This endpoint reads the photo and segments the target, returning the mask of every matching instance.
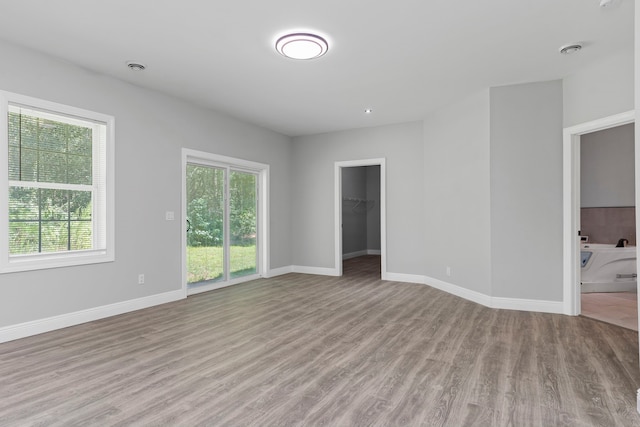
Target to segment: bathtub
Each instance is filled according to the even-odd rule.
[[[636,291],[637,287],[636,268],[636,246],[631,246],[619,248],[612,244],[581,243],[581,292],[585,293],[594,292],[611,292]]]

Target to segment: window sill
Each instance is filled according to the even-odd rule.
[[[0,274],[6,273],[21,272],[37,270],[77,266],[91,264],[113,262],[115,258],[113,254],[103,250],[101,251],[92,251],[72,252],[61,254],[31,255],[25,256],[15,256],[11,257],[0,266]]]

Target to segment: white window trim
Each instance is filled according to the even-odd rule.
[[[115,120],[112,116],[27,96],[4,91],[0,91],[0,138],[3,147],[0,151],[0,215],[0,273],[5,273],[63,267],[115,261],[115,203],[114,188]],[[10,256],[9,251],[9,202],[8,155],[8,120],[9,104],[16,104],[36,109],[49,111],[72,118],[77,117],[87,121],[99,122],[106,126],[105,147],[100,155],[105,156],[105,162],[97,162],[97,144],[93,144],[94,148],[94,168],[99,168],[105,187],[104,206],[100,205],[94,207],[105,220],[105,247],[100,249]]]

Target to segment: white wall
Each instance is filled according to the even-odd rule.
[[[470,96],[450,107],[437,111],[424,120],[424,187],[425,209],[420,218],[425,224],[423,265],[426,276],[440,280],[487,295],[491,294],[490,202],[489,115],[489,91],[485,90]],[[451,276],[446,275],[446,266],[450,266]]]
[[[561,301],[563,296],[562,239],[562,81],[553,81],[492,88],[490,92],[491,118],[491,234],[492,296],[549,301]]]
[[[290,202],[290,138],[221,115],[160,94],[142,89],[9,44],[0,43],[0,89],[113,115],[116,121],[116,261],[111,263],[0,275],[0,327],[16,324],[178,290],[181,286],[181,148],[186,147],[271,164],[271,268],[291,265]],[[176,221],[164,221],[165,211],[175,211]],[[137,285],[137,273],[145,273],[146,285]]]
[[[628,207],[635,206],[635,185],[634,124],[625,125],[584,135],[580,139],[581,172],[580,194],[581,207]]]
[[[334,162],[378,158],[386,158],[387,220],[387,271],[408,274],[421,274],[423,269],[423,199],[422,195],[423,169],[422,122],[413,122],[401,124],[299,137],[293,138],[292,197],[292,234],[295,238],[292,246],[294,265],[321,268],[335,268],[334,215]]]
[[[566,77],[563,81],[563,123],[565,128],[634,109],[634,53],[631,48],[617,53],[602,61],[594,63],[574,74]]]

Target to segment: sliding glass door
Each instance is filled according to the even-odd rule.
[[[231,279],[257,273],[257,175],[253,173],[231,170],[229,180],[229,265]]]
[[[258,206],[257,202],[258,186],[258,172],[238,170],[229,166],[192,163],[187,163],[186,172],[187,260],[187,284],[191,287],[200,287],[258,274]]]

